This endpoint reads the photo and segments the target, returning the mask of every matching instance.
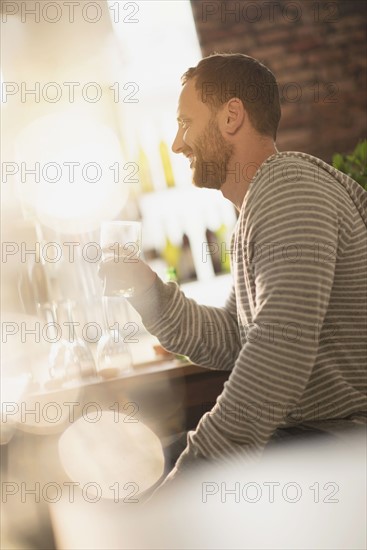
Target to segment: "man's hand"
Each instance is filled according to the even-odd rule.
[[[134,287],[134,296],[139,296],[149,289],[153,284],[157,276],[155,272],[142,260],[136,258],[132,259],[125,255],[113,255],[101,261],[98,272],[99,277],[103,280],[106,279],[108,283],[108,287],[117,289],[121,287],[127,288]]]

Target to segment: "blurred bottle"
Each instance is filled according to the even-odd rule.
[[[220,258],[221,268],[222,272],[226,273],[230,273],[231,266],[230,263],[230,254],[229,247],[230,245],[228,241],[228,229],[227,225],[223,223],[215,232],[216,237],[218,242],[220,253]]]
[[[175,183],[169,149],[167,143],[161,139],[159,146],[159,150],[162,163],[163,167],[166,184],[168,188],[175,187]]]
[[[173,244],[167,236],[166,239],[166,245],[162,252],[162,256],[171,272],[171,274],[175,274],[176,279],[179,283],[196,280],[197,276],[192,252],[188,236],[184,233],[181,243],[178,245]]]
[[[162,252],[162,256],[166,263],[169,268],[174,269],[177,274],[178,267],[181,254],[181,250],[180,246],[176,245],[172,242],[168,236],[166,236],[165,241],[166,241],[165,246]]]
[[[185,232],[182,238],[181,251],[178,264],[178,274],[180,282],[196,280],[197,276],[192,252],[189,238]]]
[[[149,193],[155,190],[154,188],[151,171],[148,158],[142,146],[139,146],[138,153],[138,162],[137,160],[139,170],[138,172],[138,176],[140,183],[140,188],[143,193]]]
[[[208,246],[208,250],[210,254],[210,258],[212,263],[215,275],[221,273],[222,269],[220,258],[220,248],[219,243],[217,237],[215,233],[209,229],[206,229],[206,238]]]
[[[227,241],[227,236],[228,232],[226,224],[222,224],[216,231],[206,230],[206,237],[213,267],[215,274],[228,273],[230,272],[230,255],[228,250]]]

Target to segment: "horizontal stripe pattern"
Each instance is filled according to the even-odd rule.
[[[300,424],[313,426],[367,410],[367,348],[366,344],[367,310],[366,298],[367,292],[367,193],[353,180],[317,158],[302,153],[286,152],[273,155],[259,169],[249,187],[232,237],[231,256],[233,280],[233,288],[224,308],[213,308],[200,305],[186,298],[175,283],[164,284],[160,280],[142,297],[130,300],[141,314],[144,324],[168,350],[189,356],[192,361],[208,368],[230,370],[230,376],[213,409],[202,417],[196,430],[189,433],[189,455],[199,454],[211,459],[244,455],[252,459],[260,454],[277,428]]]

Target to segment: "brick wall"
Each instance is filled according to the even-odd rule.
[[[190,0],[203,56],[215,52],[241,52],[259,59],[274,72],[281,90],[282,106],[282,116],[277,143],[279,150],[302,150],[330,162],[333,152],[350,152],[360,138],[367,137],[366,122],[366,35],[367,3],[363,0],[350,0],[327,2],[277,0],[273,1],[260,0],[222,1]]]

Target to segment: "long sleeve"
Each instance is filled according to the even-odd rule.
[[[157,337],[163,346],[169,351],[188,356],[194,363],[211,369],[228,370],[232,369],[241,347],[239,330],[236,311],[235,296],[233,288],[224,308],[219,308],[200,305],[193,300],[186,298],[176,283],[164,283],[157,277],[155,283],[144,295],[130,299],[130,302],[142,317],[142,321],[149,332]]]
[[[348,232],[339,226],[337,209],[329,198],[336,184],[329,181],[324,189],[315,180],[311,169],[302,166],[302,179],[297,176],[297,165],[290,162],[287,168],[287,178],[275,165],[273,185],[263,181],[256,187],[244,207],[237,236],[236,260],[234,267],[237,290],[242,298],[238,303],[239,312],[246,332],[246,338],[229,378],[213,409],[202,417],[195,432],[189,432],[188,447],[177,463],[178,471],[194,459],[195,455],[213,459],[239,455],[254,458],[259,455],[277,428],[285,425],[301,423],[306,419],[315,420],[316,395],[326,383],[330,401],[344,391],[344,403],[349,391],[338,372],[330,374],[327,355],[334,344],[326,318],[332,292],[338,294],[344,290],[334,286],[336,264],[341,252],[338,241],[341,232],[344,242],[344,248],[348,247]],[[324,356],[319,356],[317,386],[314,368],[322,341]],[[336,345],[342,348],[344,343],[341,339]],[[330,414],[337,414],[332,408]]]

